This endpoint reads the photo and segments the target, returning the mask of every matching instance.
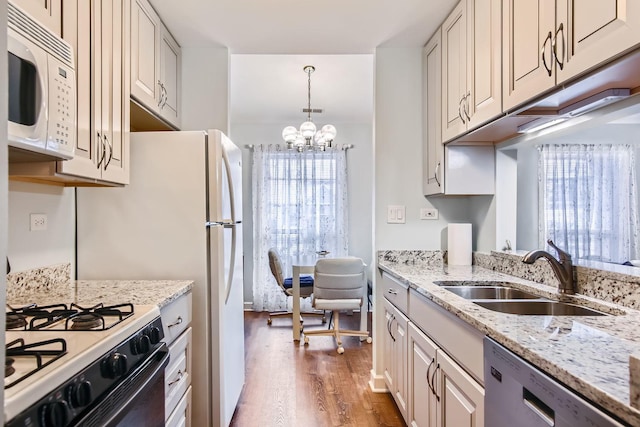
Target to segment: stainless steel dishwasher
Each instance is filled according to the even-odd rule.
[[[485,427],[545,427],[549,426],[566,427],[594,427],[625,426],[621,422],[617,421],[597,407],[490,338],[484,338]]]

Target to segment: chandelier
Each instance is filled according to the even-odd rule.
[[[336,128],[330,124],[325,125],[318,131],[311,118],[311,113],[314,112],[318,113],[323,111],[320,109],[311,110],[311,73],[315,72],[315,67],[311,65],[307,65],[302,69],[308,75],[308,101],[307,108],[302,110],[308,114],[306,121],[301,124],[299,130],[292,126],[288,126],[283,129],[282,136],[287,145],[287,148],[291,149],[295,148],[301,153],[305,148],[310,149],[317,148],[324,152],[327,147],[331,148],[334,139],[337,133]]]

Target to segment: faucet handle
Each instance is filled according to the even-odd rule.
[[[571,262],[571,255],[557,247],[551,239],[547,239],[547,243],[557,251],[559,259],[561,263],[566,262],[566,261]]]

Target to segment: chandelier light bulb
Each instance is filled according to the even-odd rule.
[[[282,132],[282,136],[285,142],[290,143],[295,141],[297,132],[298,132],[296,128],[292,126],[288,126],[284,128]]]
[[[311,139],[314,135],[316,131],[316,127],[314,123],[311,121],[307,121],[303,123],[302,123],[300,127],[300,131],[302,135],[305,139]]]
[[[337,130],[336,129],[333,125],[329,124],[322,126],[322,132],[324,136],[324,138],[328,141],[333,141],[335,138],[337,134]]]

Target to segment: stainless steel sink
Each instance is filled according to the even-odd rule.
[[[522,290],[509,287],[497,286],[443,286],[443,288],[466,299],[477,300],[500,300],[523,299],[540,299],[541,297],[531,293]]]
[[[554,301],[542,301],[538,300],[516,301],[473,301],[477,304],[490,310],[505,313],[523,315],[543,315],[562,316],[566,315],[571,316],[602,316],[607,314],[602,312],[585,307],[573,304]]]

